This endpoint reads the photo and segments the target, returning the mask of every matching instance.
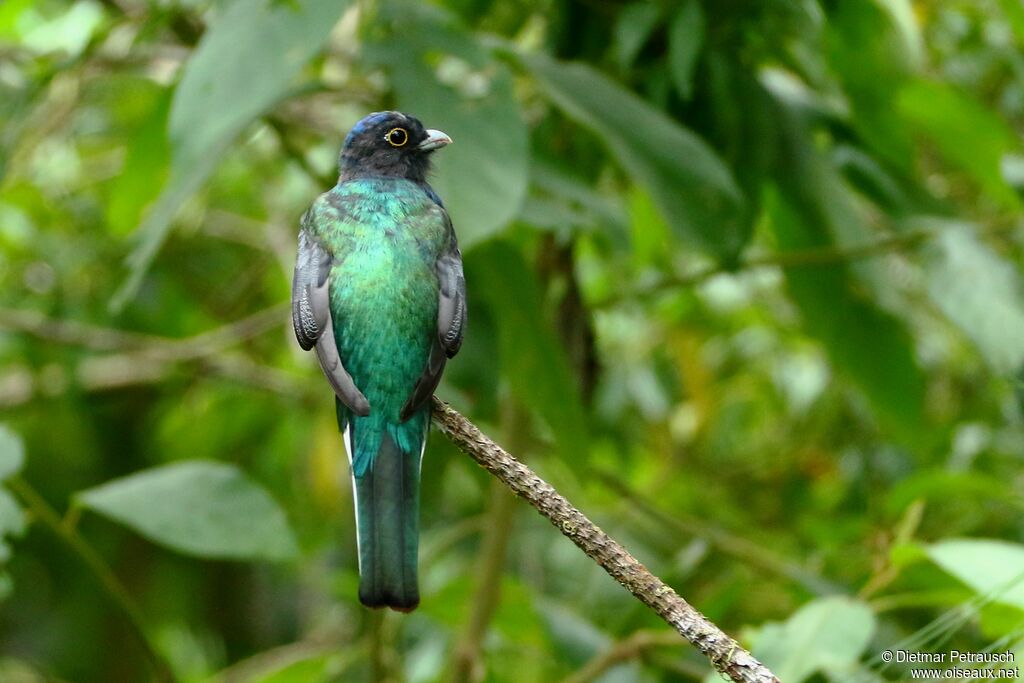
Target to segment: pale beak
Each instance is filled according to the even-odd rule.
[[[426,130],[427,137],[418,145],[418,149],[422,151],[432,151],[438,149],[451,143],[452,139],[442,131],[431,129]]]

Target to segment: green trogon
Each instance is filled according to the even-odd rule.
[[[363,605],[412,611],[419,603],[417,572],[420,470],[430,418],[430,400],[447,360],[459,352],[466,320],[466,290],[461,256],[449,214],[427,180],[432,152],[452,142],[443,132],[425,129],[418,120],[401,112],[374,112],[357,123],[347,137],[340,153],[338,184],[318,197],[302,218],[292,292],[293,328],[302,349],[315,349],[321,367],[336,396],[337,419],[349,457],[354,492],[360,580],[359,597]]]

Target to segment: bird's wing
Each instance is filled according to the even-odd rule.
[[[357,387],[342,363],[335,340],[329,301],[329,277],[332,261],[331,255],[320,242],[307,228],[312,219],[308,211],[303,217],[292,287],[292,311],[293,327],[299,344],[305,351],[315,347],[317,356],[324,373],[339,399],[355,413],[364,416],[369,414],[369,402]]]
[[[400,418],[405,420],[425,404],[430,398],[439,382],[447,359],[455,356],[461,347],[466,319],[466,288],[461,255],[454,230],[447,212],[441,208],[447,230],[448,242],[434,265],[439,285],[439,296],[437,334],[432,344],[426,365],[401,411]]]
[[[448,358],[454,357],[461,347],[466,319],[466,286],[463,268],[462,257],[450,219],[445,211],[445,219],[448,227],[449,241],[447,248],[442,252],[435,265],[439,284],[438,338]]]

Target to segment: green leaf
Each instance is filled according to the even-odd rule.
[[[823,342],[831,360],[841,372],[863,391],[882,421],[902,443],[924,451],[934,434],[926,428],[924,417],[925,380],[915,359],[909,334],[899,320],[880,309],[857,290],[847,267],[843,265],[810,265],[785,269],[788,290],[801,311],[806,329]],[[780,194],[769,193],[767,203],[771,224],[781,249],[790,251],[834,247],[857,235],[868,235],[845,187],[811,142],[809,131],[791,110],[780,104],[778,108],[780,115],[784,164],[775,171]]]
[[[865,603],[851,598],[837,596],[817,599],[803,606],[785,622],[765,624],[754,638],[753,654],[772,670],[780,680],[790,683],[800,683],[819,671],[832,675],[852,671],[856,666],[859,658],[870,641],[875,629],[875,615]]]
[[[1017,268],[979,240],[967,224],[936,220],[928,221],[940,234],[929,246],[926,263],[928,292],[936,306],[972,340],[990,366],[998,372],[1010,374],[1024,366],[1024,286]]]
[[[520,403],[533,409],[549,427],[559,448],[567,459],[575,460],[584,456],[586,448],[586,425],[579,389],[565,352],[543,311],[539,284],[518,251],[504,243],[491,242],[466,255],[467,279],[475,293],[487,301],[493,318],[500,321],[498,358],[502,374]]]
[[[256,118],[270,109],[288,92],[303,67],[320,49],[348,3],[341,0],[314,0],[298,3],[269,0],[233,0],[205,34],[184,68],[184,74],[175,91],[169,117],[169,134],[172,150],[172,164],[168,183],[138,231],[139,244],[128,259],[130,274],[111,302],[112,308],[119,309],[136,292],[147,269],[166,238],[172,219],[184,201],[203,185],[232,141]]]
[[[952,539],[929,545],[926,552],[934,563],[982,596],[991,601],[1024,609],[1024,545],[997,540],[981,539]]]
[[[264,489],[255,484],[233,465],[208,461],[188,461],[155,468],[112,481],[77,494],[74,502],[129,528],[156,543],[183,553],[206,558],[286,560],[296,556],[297,546],[283,511]]]
[[[1024,45],[1024,4],[1017,0],[999,0],[999,5],[1009,24],[1015,36],[1018,46]]]
[[[844,96],[848,99],[850,112],[848,122],[871,148],[874,154],[907,176],[913,175],[912,137],[905,118],[901,116],[894,102],[900,86],[913,76],[915,65],[921,58],[915,51],[913,34],[903,18],[905,14],[900,7],[901,0],[878,0],[873,2],[838,3],[830,14],[825,30],[829,66],[839,78]]]
[[[0,481],[6,479],[20,471],[24,463],[24,448],[20,437],[4,425],[0,423]]]
[[[697,60],[703,45],[705,30],[705,19],[698,0],[687,0],[683,6],[678,10],[669,27],[669,65],[674,84],[681,97],[688,101],[693,95],[693,78]]]
[[[714,151],[699,136],[588,65],[563,63],[538,55],[529,56],[511,53],[534,76],[542,91],[568,116],[592,131],[607,145],[620,163],[650,194],[665,220],[683,239],[715,255],[728,257],[737,254],[749,236],[749,222],[743,219],[744,198],[729,169]]]
[[[637,56],[649,39],[661,17],[661,9],[657,4],[649,2],[636,2],[623,9],[617,18],[614,35],[614,55],[619,68],[625,70],[632,66]]]
[[[165,182],[171,157],[170,144],[167,135],[167,128],[172,92],[168,90],[156,95],[151,111],[132,136],[123,169],[113,184],[106,212],[108,228],[116,235],[126,234],[136,227],[144,210],[158,195]]]
[[[1020,208],[1020,201],[1016,193],[1003,176],[1001,165],[1004,155],[1021,149],[1016,134],[1000,117],[970,96],[946,84],[917,79],[902,88],[897,99],[898,108],[919,133],[927,137],[950,165],[960,168],[971,175],[983,192],[1006,208],[1015,210]]]
[[[955,472],[947,470],[925,469],[901,480],[888,491],[884,498],[886,509],[893,515],[897,515],[915,501],[921,499],[932,501],[937,505],[950,506],[960,501],[969,502],[982,500],[1007,506],[1007,510],[1012,509],[1022,510],[1024,505],[1011,489],[1009,482],[985,473],[974,471]]]
[[[444,130],[455,142],[434,156],[436,171],[431,181],[451,215],[463,250],[497,233],[515,217],[526,196],[529,163],[528,132],[515,97],[510,70],[485,49],[452,17],[427,6],[400,4],[391,33],[366,50],[366,58],[388,65],[400,109],[414,113],[427,127]]]

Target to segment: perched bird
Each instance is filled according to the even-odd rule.
[[[396,111],[374,113],[359,121],[347,136],[340,153],[338,184],[318,197],[302,218],[292,292],[293,331],[303,349],[315,348],[322,369],[336,396],[337,419],[349,457],[354,492],[360,579],[359,598],[364,605],[411,612],[419,603],[417,567],[420,468],[430,419],[430,400],[447,361],[460,349],[466,318],[466,294],[462,260],[452,223],[440,199],[427,182],[431,153],[452,141],[444,132],[425,129],[417,119]]]

